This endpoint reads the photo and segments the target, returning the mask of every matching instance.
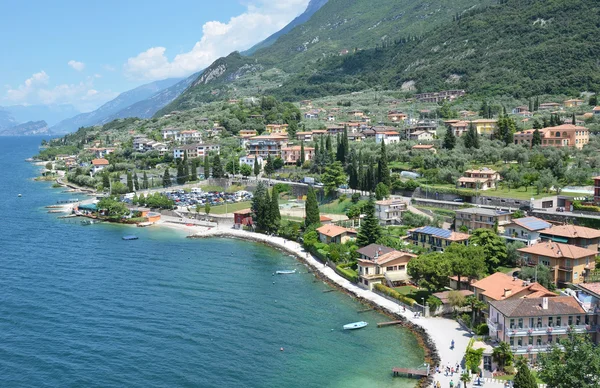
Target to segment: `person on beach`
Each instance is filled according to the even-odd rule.
[[[449,384],[450,388],[453,388],[454,387],[454,383],[452,379]]]

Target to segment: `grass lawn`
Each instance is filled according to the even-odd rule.
[[[526,191],[522,188],[509,190],[508,188],[501,188],[482,191],[478,191],[479,196],[485,196],[505,198],[510,198],[524,200],[530,200],[532,197],[536,199],[555,195],[555,192],[547,193],[543,192],[538,195],[535,194],[536,192],[535,188],[531,187]],[[428,184],[429,188],[434,188],[438,187],[441,189],[453,189],[456,187],[454,185],[446,184],[442,185],[438,184]]]
[[[413,299],[418,303],[422,303],[422,298],[425,298],[425,301],[431,296],[432,292],[425,289],[419,289],[415,287],[411,286],[403,286],[399,287],[395,287],[394,289],[401,294]]]
[[[451,217],[451,218],[455,217],[456,213],[457,212],[447,209],[439,208],[435,207],[423,206],[416,206],[414,207],[420,210],[428,210],[434,213],[434,214],[446,217]]]
[[[392,170],[405,170],[409,171],[413,169],[409,163],[397,162],[390,162],[389,164],[389,168]]]
[[[494,378],[498,380],[505,381],[513,381],[515,377],[515,375],[503,375],[499,376],[495,376]],[[531,372],[535,379],[538,384],[544,384],[544,383],[538,376],[536,371],[535,370],[531,370]]]
[[[388,235],[396,237],[406,236],[407,232],[407,231],[412,228],[408,226],[389,226],[384,228],[383,232]]]
[[[338,214],[345,215],[348,208],[350,208],[353,204],[351,199],[347,199],[343,201],[336,200],[319,206],[320,214]],[[358,204],[360,205],[367,201],[359,201]]]
[[[227,204],[227,206],[223,205],[215,206],[211,206],[210,214],[225,214],[226,209],[228,214],[239,210],[247,209],[251,207],[251,203],[252,202],[248,201],[246,202],[240,202],[232,204]],[[205,206],[201,206],[201,211],[203,211]]]
[[[500,266],[497,271],[500,272],[504,273],[506,274],[511,273],[517,268],[511,267],[504,267]]]

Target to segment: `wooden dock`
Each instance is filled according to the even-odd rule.
[[[418,369],[402,368],[394,367],[393,369],[392,367],[393,376],[396,376],[405,375],[409,377],[415,377],[419,378],[428,376],[428,370],[422,369]]]
[[[369,309],[365,309],[357,311],[357,313],[362,313],[370,311],[372,311],[375,309],[371,308],[367,308]]]
[[[57,204],[67,204],[79,202],[79,199],[73,199],[71,200],[59,200],[58,199]]]
[[[388,326],[397,325],[404,323],[403,321],[391,321],[389,322],[381,322],[377,324],[377,327],[384,327]]]
[[[335,289],[332,289],[328,290],[324,290],[323,293],[327,293],[337,291]]]

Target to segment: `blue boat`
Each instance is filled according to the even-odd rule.
[[[138,238],[138,237],[133,235],[129,235],[127,236],[123,236],[122,239],[125,240],[137,240]]]

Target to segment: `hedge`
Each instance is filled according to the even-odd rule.
[[[342,265],[337,265],[339,266],[336,266],[337,271],[336,272],[343,277],[350,281],[354,283],[358,283],[358,274],[353,270],[346,268]]]
[[[460,196],[471,197],[477,196],[477,192],[473,190],[468,189],[464,189],[445,187],[436,187],[421,185],[421,191],[436,192],[442,194],[451,194]]]
[[[581,202],[577,201],[576,201],[574,202],[573,203],[573,210],[581,211],[596,212],[600,212],[600,207],[591,205],[582,205]]]
[[[412,307],[416,302],[415,300],[399,293],[399,292],[382,284],[376,283],[375,285],[375,289],[380,292],[401,302],[407,305]]]

